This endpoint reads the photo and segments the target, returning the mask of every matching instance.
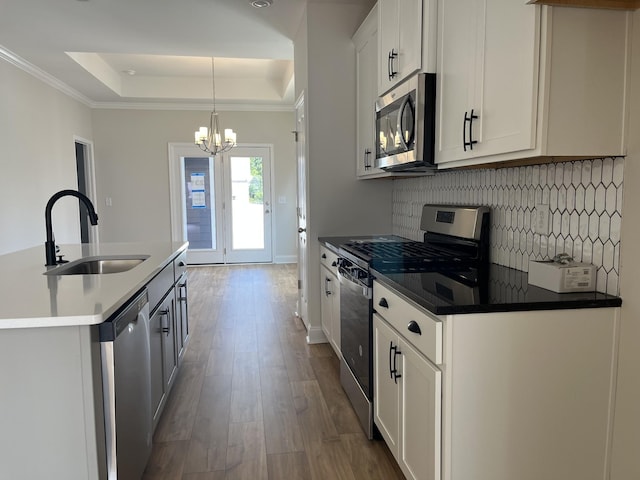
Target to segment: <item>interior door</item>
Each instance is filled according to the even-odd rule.
[[[306,184],[307,180],[306,165],[306,149],[305,128],[304,97],[301,97],[296,106],[296,128],[295,132],[296,138],[297,174],[297,208],[298,230],[298,286],[299,290],[298,307],[296,314],[307,324],[308,301],[308,287],[307,282],[308,274],[307,223],[307,204],[306,199],[307,191]]]
[[[225,259],[227,263],[254,262],[272,262],[271,187],[271,173],[270,148],[265,146],[257,147],[237,147],[223,155],[224,175],[226,252]]]

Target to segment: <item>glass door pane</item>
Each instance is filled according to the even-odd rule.
[[[218,234],[216,222],[216,205],[215,176],[213,158],[209,157],[183,157],[183,190],[184,194],[183,203],[185,238],[189,241],[188,256],[189,263],[219,263],[223,261],[222,251],[218,247]]]
[[[238,157],[230,156],[232,207],[232,249],[236,250],[259,249],[264,249],[264,218],[263,207],[264,203],[263,190],[263,160],[259,157]]]
[[[225,187],[229,190],[228,203],[231,207],[228,211],[230,230],[226,260],[229,262],[262,262],[271,261],[271,237],[270,176],[269,149],[265,147],[250,147],[243,148],[237,147],[230,152],[227,157],[226,174],[227,180]]]

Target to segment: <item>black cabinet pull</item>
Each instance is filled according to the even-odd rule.
[[[332,267],[336,267],[337,265],[336,261],[333,261],[331,265]]]
[[[392,372],[394,381],[394,383],[398,384],[397,379],[402,377],[402,375],[398,373],[397,367],[396,360],[397,355],[401,355],[401,351],[399,350],[397,346],[393,347],[394,351],[393,358],[393,368]]]
[[[180,263],[179,261],[179,266],[182,267],[186,266],[185,265],[185,264],[182,260]]]
[[[379,302],[379,306],[383,307],[384,308],[389,308],[389,306],[387,301],[384,297],[382,298],[381,298]]]
[[[321,258],[324,259],[328,258],[327,257],[326,254],[322,254]]]
[[[389,352],[389,368],[390,378],[393,379],[393,375],[394,371],[392,364],[393,357],[394,358],[395,358],[392,352],[395,348],[393,345],[392,341],[390,341]]]
[[[407,327],[409,331],[415,333],[419,335],[421,335],[421,331],[420,327],[418,323],[412,320],[408,325]]]
[[[465,112],[464,118],[463,129],[463,149],[466,153],[468,146],[469,150],[473,150],[473,145],[477,144],[478,142],[472,138],[472,130],[473,120],[478,118],[478,116],[474,114],[474,109],[471,109],[470,115],[468,115],[468,112]],[[467,129],[467,125],[468,123],[468,128],[469,136],[468,134],[469,141],[467,141],[467,137],[466,133]]]
[[[393,60],[398,57],[398,53],[393,49],[389,52],[388,57],[388,76],[389,80],[393,80],[396,76],[398,72],[393,70]]]
[[[170,332],[170,327],[168,326],[164,326],[164,320],[161,321],[162,325],[161,329],[162,333],[164,333],[168,335]],[[163,309],[158,312],[161,317],[166,318],[168,319],[169,309]]]
[[[371,165],[369,159],[369,155],[371,154],[371,150],[369,150],[368,148],[364,150],[364,154],[363,159],[365,171],[371,168]]]
[[[325,295],[328,296],[332,294],[332,292],[329,287],[329,282],[331,282],[331,280],[329,277],[325,277]]]

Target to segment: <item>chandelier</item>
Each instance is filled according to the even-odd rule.
[[[212,56],[211,61],[212,80],[213,104],[213,108],[211,113],[209,127],[200,127],[195,133],[195,144],[202,150],[214,156],[227,151],[236,146],[236,133],[231,129],[224,129],[224,137],[221,133],[219,124],[218,113],[216,112],[215,91],[214,58]]]

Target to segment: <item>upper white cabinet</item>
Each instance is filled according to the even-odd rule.
[[[625,107],[630,18],[628,12],[603,10],[532,6],[510,0],[440,0],[438,4],[438,84],[436,148],[436,163],[445,168],[539,157],[590,157],[624,155]]]
[[[377,4],[370,12],[353,37],[356,53],[357,101],[357,150],[356,155],[357,175],[359,178],[383,174],[385,171],[373,167],[375,155],[374,132],[375,101],[377,97],[378,47],[378,10]]]
[[[435,44],[435,25],[435,0],[379,0],[378,5],[379,12],[378,27],[378,94],[382,94],[414,72],[423,69],[429,69],[430,65],[424,64],[423,57],[430,53]]]

